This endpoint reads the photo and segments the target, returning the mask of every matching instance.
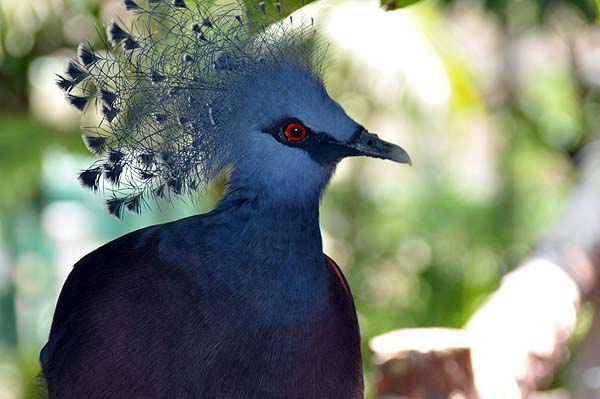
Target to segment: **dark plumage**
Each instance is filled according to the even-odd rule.
[[[125,156],[125,154],[121,151],[113,149],[109,151],[108,158],[109,162],[114,164],[120,162]]]
[[[60,75],[57,75],[56,83],[59,88],[64,91],[69,92],[72,88],[76,86],[77,83]]]
[[[128,211],[134,214],[139,214],[141,209],[141,195],[135,195],[125,201],[125,206],[127,210]]]
[[[92,51],[86,48],[82,45],[79,47],[78,54],[80,62],[86,67],[90,67],[93,64],[99,59],[97,55]]]
[[[112,42],[115,45],[130,37],[130,36],[127,32],[122,29],[116,21],[112,21],[109,26],[108,28],[108,32],[109,38]]]
[[[150,78],[153,83],[158,83],[164,80],[164,76],[163,76],[154,70],[151,70],[150,73]]]
[[[115,198],[117,197],[106,200],[106,204],[107,210],[109,214],[119,219],[122,217],[123,211],[123,207],[127,199],[123,198]],[[63,286],[63,290],[65,289]],[[55,317],[56,319],[56,314]]]
[[[104,167],[104,175],[108,181],[109,180],[113,185],[119,185],[121,177],[121,175],[123,171],[123,167],[122,165],[117,163],[118,164],[105,164]]]
[[[106,138],[99,136],[89,136],[83,135],[82,137],[85,144],[88,149],[92,154],[96,155],[100,155],[104,150],[106,143]]]
[[[108,122],[111,123],[116,118],[118,114],[118,110],[112,106],[108,105],[103,105],[102,108],[102,113]]]
[[[123,45],[125,50],[133,50],[139,48],[140,46],[138,42],[130,36],[126,38]]]
[[[72,78],[73,82],[79,83],[85,79],[89,76],[89,72],[76,62],[73,60],[69,62],[66,72],[67,75]]]
[[[109,90],[105,89],[101,89],[100,94],[102,101],[107,105],[112,106],[116,100],[117,98],[116,93],[112,92]]]
[[[214,212],[165,225],[151,227],[132,233],[106,245],[83,258],[74,268],[61,293],[51,332],[51,339],[40,354],[51,398],[160,398],[353,399],[362,398],[362,380],[359,333],[352,299],[332,262],[328,262],[321,253],[317,219],[306,222],[307,215],[264,208],[258,199],[231,196]],[[272,211],[280,212],[282,219],[272,220]],[[313,237],[299,245],[298,237]],[[249,248],[244,242],[257,243]]]
[[[67,94],[66,99],[67,97],[68,102],[79,111],[83,112],[85,109],[90,99],[89,97],[78,96],[70,94]]]
[[[102,169],[100,167],[91,168],[80,172],[79,176],[79,180],[82,186],[86,187],[94,191],[98,191],[99,180],[102,173]]]
[[[140,7],[135,1],[131,0],[124,0],[124,3],[126,10],[131,11],[140,9]]]

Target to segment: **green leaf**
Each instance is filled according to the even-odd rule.
[[[314,2],[316,0],[264,0],[264,2],[266,9],[264,17],[264,22],[267,24],[283,19],[295,11],[310,3]],[[260,13],[262,13],[258,4],[263,1],[263,0],[243,0],[243,3],[249,15]],[[278,2],[280,5],[280,13],[277,7]]]
[[[380,0],[381,2],[381,6],[385,8],[388,11],[390,11],[406,7],[414,4],[422,0]],[[600,0],[596,0],[596,1],[600,1]]]

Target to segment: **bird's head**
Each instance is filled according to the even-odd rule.
[[[231,115],[226,119],[233,122],[231,129],[238,133],[231,151],[234,162],[233,183],[245,186],[286,202],[312,200],[319,197],[341,158],[353,156],[368,156],[404,163],[412,162],[407,153],[400,147],[384,141],[348,116],[344,109],[329,96],[320,78],[301,65],[280,62],[261,66],[256,74],[248,75],[246,83],[240,85],[239,95],[235,101],[231,101]]]
[[[108,28],[107,52],[101,53],[88,46],[80,46],[78,57],[70,62],[64,76],[59,76],[57,83],[66,92],[69,103],[83,112],[93,103],[101,119],[98,126],[87,131],[83,138],[90,150],[102,158],[80,174],[81,184],[95,191],[104,183],[114,196],[107,201],[109,212],[119,218],[125,210],[137,213],[148,196],[170,200],[180,195],[190,195],[200,191],[225,168],[232,166],[231,187],[238,190],[245,189],[268,194],[272,200],[297,201],[312,201],[319,198],[339,160],[345,157],[365,155],[410,164],[410,159],[403,149],[380,139],[352,120],[326,92],[321,78],[322,52],[314,50],[314,24],[291,19],[273,24],[263,1],[255,14],[238,4],[212,9],[198,2],[187,4],[184,0],[143,2],[124,0],[125,7],[133,13],[134,34],[124,30],[122,23],[112,22]]]

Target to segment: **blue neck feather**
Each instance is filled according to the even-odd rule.
[[[319,224],[319,194],[310,202],[284,204],[273,201],[264,190],[259,194],[254,190],[233,185],[212,213],[187,219],[182,223],[173,225],[178,231],[164,236],[165,244],[163,255],[170,257],[176,256],[182,272],[186,273],[204,289],[226,290],[229,296],[235,300],[262,309],[262,314],[280,322],[287,320],[301,320],[304,316],[309,317],[329,306],[329,278],[322,251],[322,242]],[[171,249],[173,244],[181,248],[188,248],[175,255]],[[203,265],[191,270],[189,265]],[[204,285],[209,280],[213,286]]]
[[[276,282],[286,280],[293,280],[295,284],[311,286],[315,278],[323,273],[322,241],[319,223],[319,194],[314,195],[311,201],[282,203],[266,196],[251,191],[233,187],[217,206],[215,213],[222,216],[232,228],[229,242],[230,250],[248,255],[264,278],[269,278]]]

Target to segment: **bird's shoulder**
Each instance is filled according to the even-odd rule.
[[[183,242],[180,231],[180,224],[191,223],[186,218],[175,222],[151,226],[134,231],[111,241],[84,256],[74,265],[61,290],[55,313],[55,320],[63,320],[75,314],[82,315],[81,309],[112,308],[120,308],[132,303],[143,304],[138,299],[144,297],[165,294],[174,295],[178,292],[192,292],[194,287],[189,287],[189,282],[173,265],[173,261],[163,254],[177,245],[182,248],[191,244]],[[193,217],[196,225],[202,225],[204,214]],[[167,243],[175,239],[176,243]]]
[[[178,230],[179,221],[139,229],[109,242],[86,255],[74,265],[62,288],[56,306],[48,342],[39,355],[46,377],[56,372],[67,358],[74,361],[77,351],[71,353],[70,349],[81,345],[95,347],[120,347],[119,342],[126,342],[125,335],[132,331],[143,330],[157,331],[172,326],[181,325],[186,317],[192,317],[186,304],[194,303],[200,295],[195,286],[161,255],[161,246],[165,235],[169,235]],[[107,338],[117,344],[108,346]]]
[[[189,230],[192,225],[198,232],[204,229],[210,229],[209,214],[203,214],[167,223],[154,225],[139,229],[112,240],[92,251],[80,259],[73,267],[73,274],[87,274],[106,273],[112,271],[118,272],[133,273],[141,267],[146,269],[156,263],[166,263],[164,252],[165,247],[174,247],[185,248],[192,245],[186,238],[184,230]],[[197,239],[200,234],[194,234]]]

